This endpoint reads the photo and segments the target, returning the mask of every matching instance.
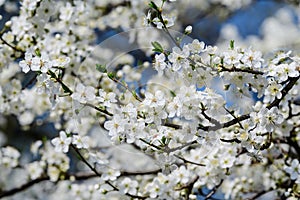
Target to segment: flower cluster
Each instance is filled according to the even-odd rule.
[[[296,51],[279,51],[266,54],[253,46],[244,47],[243,42],[227,41],[225,48],[219,40],[215,47],[197,39],[188,38],[192,34],[198,34],[199,29],[181,18],[189,14],[189,20],[206,13],[217,13],[224,18],[236,9],[249,5],[251,1],[179,1],[173,0],[83,1],[75,0],[71,2],[47,0],[22,1],[18,7],[9,2],[4,4],[0,1],[0,9],[13,15],[0,32],[0,146],[0,186],[0,198],[12,195],[42,181],[21,198],[45,198],[38,190],[51,191],[50,198],[103,199],[119,198],[144,199],[181,199],[214,198],[214,193],[222,190],[225,199],[254,199],[268,192],[271,199],[299,198],[300,178],[299,152],[300,146],[299,133],[300,109],[299,98],[300,58]],[[107,39],[101,33],[111,30],[120,33]],[[299,8],[289,7],[295,10],[295,18],[300,19]],[[231,35],[224,28],[220,35]],[[30,153],[26,145],[33,142]],[[170,27],[185,33],[171,31]],[[22,132],[16,137],[14,132]]]

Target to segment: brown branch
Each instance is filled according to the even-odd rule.
[[[176,155],[174,155],[175,157],[185,162],[186,163],[187,163],[199,166],[207,166],[204,164],[198,163],[191,161],[188,160],[180,156]]]
[[[296,83],[299,80],[300,76],[296,77],[292,77],[289,79],[289,83],[281,90],[282,97],[279,99],[277,98],[269,105],[266,107],[269,109],[276,106],[277,108],[279,105],[279,104],[282,100],[288,93]]]
[[[44,181],[49,181],[51,177],[47,176],[44,175],[36,179],[30,181],[18,187],[13,188],[9,190],[3,191],[0,192],[0,198],[11,196],[23,191],[33,186],[34,185]],[[71,178],[72,177],[79,181],[86,180],[90,178],[93,178],[99,176],[93,172],[77,172],[79,173],[71,174],[64,174],[64,179],[66,180]],[[162,170],[159,169],[157,170],[155,170],[143,172],[126,172],[125,170],[123,173],[122,171],[120,176],[130,176],[143,175],[147,175],[156,174]]]
[[[180,146],[174,148],[166,149],[165,150],[166,153],[170,153],[175,151],[180,150],[191,145],[196,144],[197,144],[197,141],[195,140],[190,142],[189,142]]]
[[[70,146],[73,148],[83,162],[87,165],[89,169],[95,173],[98,177],[101,177],[101,174],[92,166],[91,165],[83,156],[79,150],[79,149],[76,148],[75,145],[71,144]],[[149,197],[144,197],[136,195],[128,194],[130,193],[125,193],[125,195],[130,197],[132,198],[145,199]],[[119,191],[119,189],[114,185],[110,182],[109,181],[105,181],[105,183],[112,187],[114,191]]]
[[[0,36],[0,40],[6,45],[15,51],[23,53],[21,54],[23,55],[21,56],[22,58],[25,53],[23,50],[17,48],[17,47],[10,44],[5,40],[3,38],[1,34]]]
[[[214,131],[234,125],[243,121],[250,118],[250,113],[237,117],[233,119],[232,120],[222,124],[219,125],[221,126],[205,126],[199,125],[198,128],[199,129],[206,131]],[[290,77],[288,84],[281,90],[282,96],[280,99],[276,98],[271,104],[269,104],[266,108],[270,109],[275,106],[278,107],[280,103],[283,99],[288,93],[296,83],[299,80],[300,76],[296,77]]]
[[[130,176],[145,175],[149,175],[156,174],[162,171],[160,170],[162,169],[157,169],[155,170],[143,172],[121,172],[121,175],[119,176]]]
[[[0,194],[0,198],[7,197],[7,196],[11,196],[19,192],[23,191],[32,186],[43,181],[48,180],[49,180],[49,177],[48,176],[44,176],[28,182],[18,187],[11,189],[12,190],[2,191]]]
[[[30,181],[20,186],[9,190],[3,191],[0,194],[0,198],[7,197],[7,196],[11,196],[18,193],[23,191],[31,187],[32,186],[41,182],[50,180],[50,177],[44,175],[36,179]],[[78,173],[74,174],[67,174],[63,177],[66,179],[68,179],[71,177],[73,177],[77,180],[84,180],[95,177],[96,175],[93,173]]]
[[[220,126],[221,125],[219,121],[209,116],[205,113],[205,109],[203,104],[201,102],[201,108],[202,106],[201,111],[201,113],[205,118],[206,119],[211,123],[215,125],[216,126]]]
[[[166,122],[162,125],[164,126],[176,129],[182,129],[182,126],[180,125],[175,124],[167,122]]]
[[[258,75],[263,75],[264,73],[260,71],[249,69],[243,69],[232,67],[234,68],[226,68],[222,66],[221,67],[221,73],[222,71],[233,72],[242,72]]]
[[[230,139],[226,139],[220,138],[220,141],[227,143],[232,143],[236,142],[237,143],[241,143],[241,141],[236,138]]]
[[[114,115],[106,110],[100,108],[89,103],[85,103],[87,104],[83,104],[83,105],[93,108],[98,111],[107,115],[112,116]]]
[[[290,99],[288,102],[289,113],[288,111],[289,114],[287,118],[286,117],[287,120],[300,115],[300,112],[293,114],[292,111],[292,102]]]

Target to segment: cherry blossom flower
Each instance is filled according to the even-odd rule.
[[[20,61],[19,64],[19,65],[24,73],[26,73],[30,71],[31,63],[32,65],[32,60],[33,56],[31,52],[29,51],[30,52],[26,52],[25,55],[25,60]]]
[[[290,174],[291,179],[293,180],[297,179],[300,174],[300,166],[299,161],[298,159],[294,159],[291,163],[291,165],[289,166],[285,166],[284,170],[289,174]]]
[[[85,149],[89,147],[89,137],[86,136],[82,137],[79,135],[73,135],[72,138],[72,144],[73,144],[79,149],[83,148]]]
[[[108,121],[106,121],[104,125],[105,129],[109,130],[109,135],[113,137],[117,137],[117,135],[125,130],[126,120],[122,118],[118,115],[115,115],[112,120]]]
[[[156,91],[154,95],[148,92],[145,93],[145,97],[146,97],[144,101],[143,102],[144,105],[154,108],[159,106],[163,106],[165,105],[165,101],[164,94],[162,91],[158,90],[159,91]]]
[[[9,146],[5,147],[2,147],[0,150],[0,165],[4,166],[8,168],[13,168],[17,166],[19,162],[18,159],[19,159],[21,155],[19,151],[13,147]]]
[[[167,63],[165,63],[165,57],[164,53],[159,54],[155,55],[155,61],[154,66],[156,70],[157,70],[159,75],[163,75],[163,72],[166,67],[167,67]]]
[[[166,27],[168,28],[174,25],[175,17],[170,17],[163,15],[162,14],[162,18],[164,22]],[[153,19],[153,23],[156,25],[158,29],[162,29],[163,28],[163,24],[160,20],[160,19],[156,17],[156,18]]]
[[[102,180],[106,180],[115,181],[121,174],[122,173],[118,170],[110,168],[106,168],[103,173],[101,177],[104,179]]]
[[[188,44],[188,46],[189,50],[193,53],[200,53],[205,51],[205,44],[202,40],[201,43],[198,39],[194,39],[192,43]]]
[[[116,98],[116,94],[112,92],[107,93],[107,91],[106,93],[103,89],[99,89],[99,97],[97,97],[97,100],[101,102],[102,104],[103,102],[103,106],[105,106],[109,108],[109,106],[110,108],[112,103],[116,103],[117,102]]]
[[[269,110],[266,108],[261,109],[259,113],[258,112],[258,117],[261,119],[260,124],[260,126],[265,127],[268,132],[269,132],[273,131],[277,124],[281,124],[282,123],[284,119],[282,114],[280,114],[278,109],[277,107],[273,107]]]
[[[264,61],[262,57],[262,53],[258,51],[253,51],[252,48],[248,48],[244,53],[243,58],[242,56],[241,60],[246,67],[259,69],[260,68],[262,67],[262,62]]]
[[[40,177],[44,171],[45,166],[46,166],[45,162],[41,161],[35,161],[37,162],[33,162],[27,165],[27,169],[30,177],[33,181],[34,180]]]
[[[93,101],[96,97],[94,88],[90,86],[84,86],[83,84],[79,83],[76,87],[76,89],[74,93],[71,96],[73,99],[83,104],[87,103],[89,101]]]
[[[168,57],[169,61],[172,62],[172,69],[175,71],[177,71],[181,69],[182,68],[188,68],[189,66],[188,56],[190,55],[189,48],[186,44],[182,49],[182,50],[178,47],[173,47],[172,52]]]
[[[137,191],[138,183],[137,181],[133,180],[129,179],[131,178],[125,177],[127,178],[124,178],[122,182],[120,184],[120,191],[124,194],[128,193],[131,194],[135,195]]]
[[[48,71],[52,66],[52,61],[50,61],[49,56],[44,52],[42,52],[41,55],[41,57],[36,56],[32,58],[31,66],[31,70],[34,71],[41,71],[43,73],[47,73]]]
[[[59,136],[60,137],[57,137],[51,140],[51,142],[55,147],[55,151],[60,152],[62,152],[67,153],[69,149],[69,145],[70,145],[72,141],[72,137],[68,137],[64,131],[60,131]]]

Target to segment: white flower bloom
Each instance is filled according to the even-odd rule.
[[[108,167],[109,168],[106,168],[102,174],[101,178],[103,178],[103,180],[108,181],[106,180],[115,181],[121,174],[122,173],[118,170],[116,170],[112,168]]]
[[[89,146],[89,137],[87,136],[82,137],[79,135],[73,135],[72,140],[72,144],[74,144],[77,148],[81,149],[82,148],[87,149]]]
[[[124,194],[128,193],[129,194],[135,195],[137,191],[138,183],[137,181],[133,180],[129,179],[131,178],[125,177],[127,178],[124,178],[120,185],[120,191]]]
[[[43,73],[47,73],[48,71],[52,66],[52,60],[51,62],[48,56],[45,52],[42,52],[41,55],[41,57],[37,57],[37,56],[33,58],[32,57],[31,70],[34,71],[41,71]]]
[[[275,98],[275,96],[278,100],[279,99],[282,97],[281,89],[282,87],[281,85],[276,83],[277,82],[272,82],[267,88],[265,91],[265,95],[269,96],[270,100],[276,99]]]
[[[165,63],[165,54],[163,53],[159,54],[156,54],[155,57],[155,61],[154,66],[156,70],[157,70],[159,75],[162,75],[164,70],[167,66],[167,63]]]
[[[176,96],[172,101],[167,104],[167,109],[169,113],[168,117],[169,116],[170,117],[174,117],[175,115],[179,117],[181,115],[182,107],[183,106],[182,102],[178,96]]]
[[[189,56],[190,55],[189,48],[186,44],[182,49],[182,51],[179,47],[175,47],[172,49],[172,53],[168,56],[169,61],[172,62],[172,69],[175,71],[177,71],[181,69],[182,68],[188,68],[189,66],[189,60],[187,59]]]
[[[74,8],[68,1],[66,5],[61,7],[60,10],[60,14],[59,18],[63,21],[70,21],[71,18],[73,13],[74,13],[75,8]]]
[[[113,137],[117,136],[118,133],[124,132],[126,123],[126,121],[118,115],[114,115],[113,119],[109,121],[106,121],[104,124],[104,128],[108,130],[109,130],[109,135]]]
[[[172,172],[172,174],[175,178],[176,176],[177,182],[184,184],[188,183],[190,178],[190,171],[184,166],[180,166],[180,167]]]
[[[115,103],[117,102],[116,98],[116,94],[112,92],[107,93],[107,91],[106,93],[103,89],[99,89],[99,97],[97,97],[97,100],[101,102],[102,104],[103,102],[103,106],[105,106],[109,108],[110,106],[111,108],[111,103]]]
[[[93,101],[96,97],[95,92],[93,87],[89,86],[87,86],[87,87],[80,83],[76,86],[76,88],[75,92],[71,95],[72,98],[77,101],[84,104],[88,102],[86,101]]]
[[[200,53],[205,51],[205,43],[201,41],[201,43],[198,39],[194,39],[192,43],[188,44],[188,46],[189,50],[193,53]]]
[[[19,65],[24,73],[26,73],[30,71],[30,67],[32,63],[32,57],[33,57],[31,52],[26,51],[25,56],[25,60],[20,61],[19,64]]]
[[[275,126],[278,124],[282,123],[284,121],[284,117],[283,116],[279,111],[277,107],[274,107],[269,110],[266,108],[261,109],[259,113],[258,112],[258,117],[261,119],[260,124],[260,126],[265,127],[268,132],[269,132],[273,131]]]
[[[273,64],[277,64],[282,61],[289,57],[291,56],[289,55],[293,52],[292,51],[284,52],[282,51],[278,53],[276,57],[276,59],[275,57],[272,61]]]
[[[60,169],[55,166],[52,166],[52,165],[48,167],[47,172],[48,177],[49,175],[50,181],[55,182],[59,179],[59,176],[61,172]]]
[[[131,103],[130,103],[124,107],[121,107],[121,112],[124,116],[124,117],[132,119],[136,119],[137,117],[137,108]]]
[[[24,112],[18,116],[18,119],[21,126],[30,125],[33,121],[35,116],[34,115],[31,111],[26,111]]]
[[[155,108],[156,107],[160,106],[164,106],[165,104],[165,100],[164,93],[161,91],[159,90],[155,92],[155,95],[151,94],[153,93],[147,92],[145,93],[145,97],[146,97],[144,101],[143,102],[144,105]]]
[[[220,158],[219,162],[220,160],[220,167],[223,168],[228,168],[232,167],[235,161],[235,157],[230,155],[231,154],[225,153],[224,153],[220,156],[219,160]]]
[[[43,142],[40,140],[38,140],[34,142],[31,146],[30,151],[35,155],[39,154],[38,153],[39,148],[42,146]]]
[[[17,166],[18,166],[18,160],[20,156],[21,155],[19,151],[13,147],[9,146],[5,147],[3,147],[0,152],[0,165],[2,165],[8,168],[13,168]],[[1,157],[1,153],[2,151],[2,155]]]
[[[167,114],[165,110],[160,107],[156,107],[158,108],[149,109],[145,115],[146,115],[146,117],[145,122],[148,123],[152,123],[152,122],[158,125],[160,125],[162,119],[166,119],[168,115]]]
[[[53,66],[61,67],[65,67],[70,61],[70,58],[66,56],[61,56],[56,59],[52,61]]]
[[[291,166],[285,166],[284,170],[289,174],[290,174],[290,176],[292,180],[296,180],[299,177],[300,173],[300,166],[299,161],[298,159],[294,159],[291,164]]]
[[[62,152],[67,153],[69,149],[69,145],[71,144],[72,140],[72,138],[71,137],[67,137],[66,133],[64,131],[60,131],[59,136],[60,137],[57,137],[51,140],[51,142],[55,147],[55,151],[60,152]]]
[[[241,60],[246,67],[253,68],[261,68],[262,66],[262,62],[264,61],[262,57],[262,53],[258,51],[254,51],[250,48],[248,48],[244,53],[244,54]]]
[[[241,65],[240,61],[243,56],[243,54],[242,53],[237,51],[237,49],[233,49],[235,50],[230,50],[223,53],[223,58],[224,64],[226,68],[232,68],[233,66],[239,68],[240,64]]]
[[[167,28],[168,28],[174,25],[175,17],[168,17],[164,15],[162,15],[163,20]],[[153,19],[153,23],[157,26],[158,29],[162,29],[163,28],[163,24],[161,23],[160,19],[156,17],[156,18]]]
[[[45,163],[42,161],[37,161],[35,162],[29,163],[27,166],[27,170],[29,174],[31,179],[34,180],[40,177],[41,177],[41,176],[44,171]]]

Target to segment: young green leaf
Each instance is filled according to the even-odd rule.
[[[96,68],[99,72],[104,73],[106,73],[107,72],[106,65],[96,64]]]
[[[230,49],[232,49],[233,51],[234,47],[234,40],[231,40],[230,43]]]
[[[35,53],[38,57],[41,57],[41,53],[39,49],[37,49],[36,48]]]
[[[114,78],[115,80],[116,74],[113,72],[109,72],[107,75],[109,78],[113,80]]]
[[[152,1],[148,4],[149,6],[150,7],[158,11],[159,10],[157,5]]]
[[[163,51],[163,48],[160,43],[159,43],[155,41],[156,42],[151,42],[152,46],[154,47],[153,50],[155,52],[163,53],[164,49]]]

